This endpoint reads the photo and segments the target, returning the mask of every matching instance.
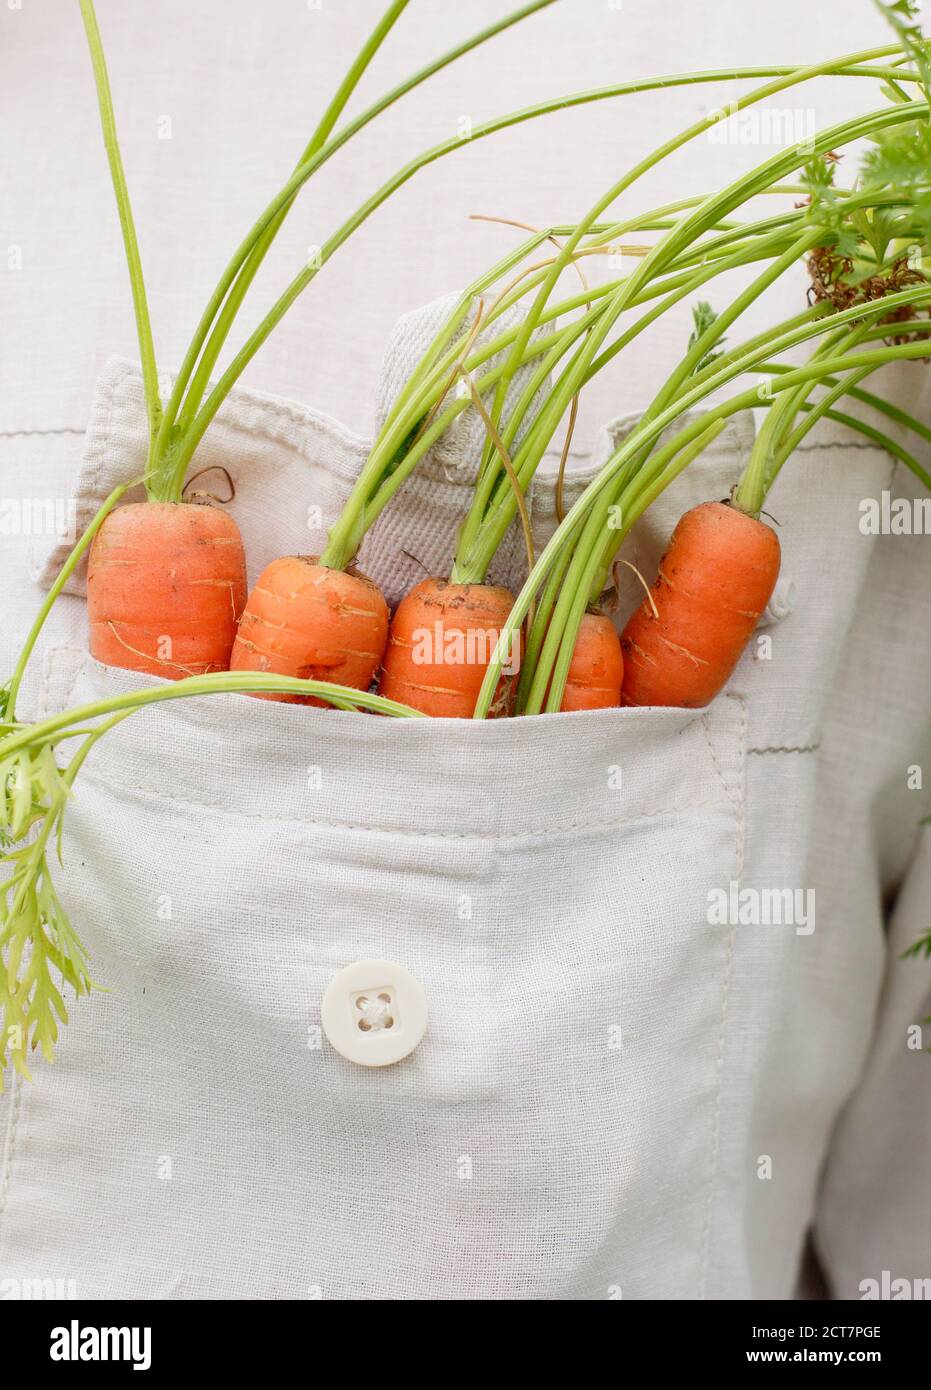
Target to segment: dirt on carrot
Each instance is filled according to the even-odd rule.
[[[485,673],[495,651],[498,639],[514,602],[513,594],[501,587],[482,584],[455,584],[434,577],[418,584],[399,604],[391,624],[379,693],[435,717],[472,718]],[[492,713],[508,714],[520,660],[520,637],[518,633],[505,660],[505,672],[498,688]]]

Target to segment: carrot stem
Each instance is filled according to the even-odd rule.
[[[931,442],[931,427],[893,403],[873,393],[851,386],[847,393],[851,398],[877,411],[927,442]],[[783,374],[791,369],[787,364],[766,362],[748,370],[760,373]],[[864,336],[864,342],[876,338],[885,339],[888,335],[888,328],[880,324],[872,326]],[[931,320],[909,324],[910,332],[914,334],[925,333],[931,334]],[[832,387],[836,384],[836,378],[826,376],[821,384]],[[765,407],[769,402],[763,401]]]
[[[921,467],[916,458],[895,439],[859,418],[831,407],[824,412],[825,418],[841,424],[862,435],[900,461],[931,490],[931,476]],[[862,394],[851,387],[843,393],[856,398]],[[813,411],[814,407],[807,401],[801,408],[803,412]]]
[[[807,144],[780,153],[745,177],[709,198],[668,232],[619,289],[577,356],[575,370],[564,375],[563,382],[555,388],[540,415],[555,427],[578,388],[576,370],[583,378],[614,323],[654,273],[687,247],[709,222],[717,222],[722,216],[791,170],[809,150]],[[902,124],[921,103],[912,103],[904,113],[900,108],[884,109],[831,128],[814,141],[814,152],[823,152],[857,137],[866,131]],[[578,244],[579,236],[574,234],[565,244],[522,327],[496,389],[495,408],[499,408],[514,368],[515,354],[521,361],[533,327],[538,321],[549,289],[555,282],[555,272],[569,249]],[[472,579],[482,571],[464,567],[461,557],[470,553],[486,523],[478,493],[460,536],[455,574]],[[592,221],[637,176],[642,166],[638,166],[597,203],[587,217]],[[708,126],[705,120],[664,146],[655,158],[659,159]],[[789,83],[772,84],[744,99],[745,105],[754,101]],[[492,531],[491,554],[501,539]],[[482,485],[487,491],[490,468],[482,476]],[[481,557],[487,568],[487,552]],[[584,221],[577,230],[580,236]]]
[[[131,286],[142,369],[149,436],[149,452],[147,473],[153,469],[155,462],[154,452],[161,411],[156,361],[144,277],[131,205],[119,144],[105,57],[93,0],[79,0],[90,53],[100,112],[103,135],[118,212]]]
[[[0,752],[4,757],[39,740],[59,735],[72,725],[122,711],[132,712],[147,706],[177,699],[225,693],[265,693],[310,695],[344,710],[362,710],[395,717],[418,718],[420,714],[406,706],[377,695],[328,682],[249,672],[218,672],[183,679],[172,683],[126,693],[86,704],[18,729],[0,740]]]
[[[244,298],[265,256],[294,202],[295,196],[282,206],[254,241],[220,310],[189,385],[179,420],[182,433],[192,419],[203,396],[211,374]],[[297,171],[322,150],[359,82],[383,43],[408,4],[410,0],[393,0],[344,76],[296,166]]]
[[[432,148],[406,164],[374,194],[322,245],[317,263],[304,268],[283,293],[227,368],[177,445],[175,459],[177,472],[182,476],[203,434],[233,385],[280,320],[339,247],[355,232],[380,205],[425,167],[461,147],[463,141],[457,137]],[[797,83],[829,71],[842,75],[877,76],[879,70],[869,67],[869,60],[898,52],[896,46],[885,46],[805,69],[736,69],[699,74],[684,74],[621,84],[551,100],[497,118],[474,128],[469,140],[473,142],[549,112],[661,87],[719,80],[779,71],[784,76],[742,99],[744,106]],[[307,165],[287,185],[288,197],[311,171]],[[711,116],[680,138],[680,144],[715,122]],[[570,258],[565,248],[560,260]],[[656,160],[646,161],[644,171]]]
[[[519,366],[549,296],[582,237],[596,219],[644,174],[650,171],[660,162],[717,123],[722,113],[713,112],[666,142],[630,170],[599,199],[568,239],[543,283],[512,350],[507,367],[497,387],[492,412],[492,420],[498,424],[504,405],[510,380]],[[668,243],[685,234],[684,247],[691,239],[691,235],[704,212],[703,203],[690,218],[686,218],[654,251],[630,278],[627,295],[620,293],[613,317],[608,318],[603,333],[593,334],[590,346],[592,356],[616,317],[625,307],[631,294],[653,275],[653,260],[668,251]],[[793,71],[734,101],[729,109],[732,113],[746,108],[783,90],[833,69],[879,55],[872,51]],[[470,549],[482,524],[482,517],[473,509],[463,529],[462,541],[466,550]],[[794,146],[788,170],[796,167],[800,146]],[[777,161],[770,161],[761,168],[768,170]],[[493,460],[489,453],[485,462],[490,468]],[[763,186],[770,184],[773,178],[763,178]],[[731,189],[718,196],[724,201]],[[738,183],[737,188],[746,187],[747,180]]]
[[[251,253],[251,249],[283,210],[287,210],[300,188],[334,153],[367,124],[417,86],[480,45],[552,3],[556,0],[530,0],[527,4],[496,21],[404,80],[351,122],[298,167],[284,188],[266,209],[235,253],[201,318],[169,402],[159,442],[160,455],[173,464],[183,479],[183,463],[176,463],[180,441],[195,429],[194,447],[204,431],[196,429],[196,412],[201,403],[208,376],[231,324],[234,314],[224,312],[224,302]],[[191,391],[191,377],[212,326],[222,310],[222,329],[211,341],[204,364],[198,371],[196,388]],[[184,403],[183,428],[176,418],[183,399]],[[243,295],[249,282],[243,282]]]

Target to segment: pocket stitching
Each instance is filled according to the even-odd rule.
[[[553,825],[541,830],[506,832],[495,830],[467,832],[453,832],[437,830],[414,830],[357,821],[328,820],[320,817],[290,816],[275,816],[264,811],[253,812],[221,802],[191,801],[140,783],[124,783],[96,774],[89,764],[82,772],[82,781],[118,791],[132,792],[159,802],[194,811],[214,811],[239,818],[252,819],[281,824],[296,824],[327,829],[346,829],[405,838],[477,841],[527,840],[542,839],[577,830],[609,830],[640,821],[700,809],[720,809],[721,803],[715,800],[674,804],[616,819],[574,820]]]
[[[13,1070],[10,1082],[10,1109],[2,1156],[0,1160],[0,1229],[7,1204],[7,1200],[12,1183],[12,1172],[22,1110],[22,1100],[24,1089],[24,1080],[19,1074]]]
[[[714,749],[709,729],[710,715],[706,714],[701,717],[701,726],[713,767],[720,782],[727,800],[733,804],[733,797],[725,778]]]
[[[2,1235],[3,1217],[7,1207],[7,1202],[12,1183],[13,1166],[20,1132],[20,1122],[23,1113],[24,1079],[17,1071],[11,1069],[10,1090],[10,1107],[0,1160],[0,1235]],[[42,663],[42,674],[37,699],[39,706],[45,710],[48,706],[52,664],[57,649],[53,649]]]
[[[699,1300],[706,1300],[716,1184],[719,1170],[726,1025],[736,941],[737,925],[732,922],[726,941],[721,1005],[715,1061],[716,1085],[712,1126],[711,1151],[699,1277]],[[740,714],[736,745],[740,750],[740,774],[735,793],[724,786],[735,814],[735,876],[738,886],[742,880],[745,862],[746,745],[749,720],[748,702],[745,697],[730,693],[725,697],[737,701]]]

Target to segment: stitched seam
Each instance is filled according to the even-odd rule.
[[[666,806],[615,819],[575,820],[532,830],[504,832],[494,829],[460,832],[433,830],[420,830],[345,820],[330,820],[316,817],[278,816],[261,811],[253,812],[218,802],[190,801],[173,794],[169,796],[153,788],[133,783],[121,783],[94,773],[89,766],[82,770],[82,779],[116,791],[133,792],[162,803],[196,811],[211,810],[234,817],[283,824],[297,824],[325,829],[341,829],[427,840],[479,841],[547,838],[570,831],[595,829],[609,830],[643,820],[682,813],[693,810],[720,807],[720,801],[710,800]]]
[[[10,1109],[2,1156],[0,1160],[0,1233],[2,1233],[3,1217],[12,1180],[12,1171],[22,1107],[23,1082],[21,1077],[13,1070],[10,1085]],[[43,708],[47,708],[49,696],[49,662],[44,661],[40,689],[37,696],[37,703]]]
[[[72,704],[82,671],[82,661],[75,661],[72,670],[72,677],[67,694],[62,703],[62,711]],[[78,651],[81,658],[86,658],[86,650],[65,647],[59,649],[62,653]]]
[[[230,399],[230,405],[261,412],[277,421],[287,421],[298,426],[302,432],[299,442],[284,438],[263,422],[243,421],[226,414],[217,416],[217,423],[235,434],[251,439],[260,438],[285,450],[303,461],[313,460],[318,443],[316,436],[318,428],[335,436],[350,449],[370,450],[371,445],[334,419],[309,416],[302,413],[297,407],[292,411],[280,405],[234,397]],[[359,470],[359,461],[353,457],[347,463],[341,458],[329,461],[327,471],[333,476],[344,479],[355,479]]]
[[[45,651],[42,657],[42,678],[36,708],[36,722],[39,722],[49,716],[49,695],[52,679],[52,671],[55,660],[56,649],[52,648]]]
[[[64,645],[56,645],[47,651],[44,665],[43,708],[38,718],[44,718],[64,711],[72,701],[73,697],[86,655],[86,649]],[[59,674],[67,669],[66,662],[70,667],[70,680],[66,690],[59,690],[57,700],[51,701],[50,696],[53,689],[57,688]]]
[[[85,428],[69,427],[58,427],[60,428],[36,429],[24,429],[0,430],[0,437],[5,438],[28,437],[43,437],[65,435],[81,435],[86,432]]]
[[[885,447],[875,443],[863,443],[854,441],[838,440],[796,445],[796,452],[812,452],[830,449],[851,449],[871,451],[886,454]]]
[[[371,449],[371,442],[334,418],[327,415],[309,412],[297,403],[292,404],[282,401],[256,397],[241,389],[228,397],[230,406],[243,407],[256,411],[277,420],[285,420],[313,430],[321,426],[337,434],[345,442],[364,449]],[[258,435],[273,443],[283,443],[279,435],[274,434],[261,424],[246,423],[226,413],[218,417],[224,425],[239,433],[252,437]],[[306,453],[303,447],[295,449],[292,443],[291,448],[305,458]]]
[[[258,437],[286,447],[299,457],[306,459],[316,441],[310,438],[302,439],[301,444],[296,446],[293,441],[282,440],[280,434],[274,433],[265,422],[270,419],[296,424],[309,433],[321,428],[338,436],[342,442],[364,450],[371,449],[371,442],[330,416],[309,411],[298,403],[270,398],[254,393],[247,388],[234,388],[217,417],[217,423],[237,433],[251,438]],[[141,379],[134,366],[121,361],[120,367],[124,374],[118,387],[138,386]],[[260,419],[244,421],[237,417],[241,409],[259,413]],[[338,468],[339,476],[354,477],[358,469],[354,459],[348,469]]]
[[[93,489],[96,498],[101,504],[104,499],[101,497],[100,478],[103,460],[108,442],[111,438],[112,430],[112,424],[116,402],[117,391],[121,385],[125,384],[125,377],[124,382],[118,383],[116,387],[111,385],[108,396],[106,423],[104,427],[102,436],[96,442],[97,447],[96,454]]]
[[[452,475],[446,470],[446,463],[462,463],[459,454],[454,448],[434,454],[431,465],[418,469],[417,475],[422,482],[433,483],[440,481],[446,486],[454,489],[474,491],[476,480],[474,474]],[[570,495],[570,489],[577,494],[583,490],[586,480],[597,473],[597,469],[586,467],[582,477],[575,470],[571,479],[567,478],[566,495]],[[569,450],[569,459],[579,459],[589,464],[591,456],[590,450]],[[547,450],[543,458],[550,458],[555,462],[562,457],[562,449]],[[538,481],[547,494],[551,491],[545,485],[554,483],[556,478],[549,478],[544,474]],[[546,499],[549,509],[542,515],[549,520],[555,513],[552,504],[552,498],[548,495]],[[424,486],[424,492],[432,490]],[[532,478],[531,487],[535,484]],[[427,456],[429,460],[431,450]]]
[[[103,461],[111,435],[115,402],[116,388],[111,384],[107,387],[106,419],[101,430],[99,421],[93,415],[85,432],[84,463],[93,461],[94,469],[91,483],[84,496],[76,488],[75,496],[79,509],[79,529],[82,534],[90,524],[105,499],[101,494],[100,480]],[[57,574],[62,560],[62,554],[71,548],[59,546],[45,557],[44,573],[48,572],[50,565]]]
[[[12,1172],[21,1115],[24,1086],[23,1078],[14,1070],[11,1075],[10,1088],[10,1108],[2,1154],[0,1158],[0,1237],[2,1237],[3,1218],[12,1181]],[[58,653],[69,649],[55,648],[47,652],[42,669],[41,687],[38,696],[38,701],[44,714],[49,707],[52,673]],[[72,681],[72,691],[76,682]]]
[[[3,1217],[7,1204],[7,1199],[11,1184],[13,1160],[21,1110],[21,1104],[24,1085],[22,1077],[13,1070],[10,1085],[10,1107],[2,1157],[0,1161],[0,1234],[2,1234]]]
[[[313,415],[298,404],[257,398],[242,388],[237,388],[218,417],[218,423],[236,435],[263,439],[287,450],[295,457],[306,460],[313,452],[317,430],[328,431],[350,447],[365,449],[370,447],[367,441],[331,417]],[[81,531],[85,530],[104,499],[100,489],[102,468],[112,436],[113,421],[117,407],[123,412],[130,391],[138,385],[140,376],[130,367],[120,364],[121,375],[117,381],[108,384],[105,421],[92,422],[83,430],[61,431],[86,435],[85,462],[94,462],[92,480],[83,501]],[[300,427],[302,435],[298,442],[284,439],[271,425],[271,421],[286,421]],[[354,458],[346,467],[341,460],[329,470],[333,476],[354,479],[359,469]],[[247,410],[253,418],[242,420],[238,415]],[[59,565],[56,551],[51,558],[57,572]]]
[[[715,1062],[715,1093],[711,1140],[711,1155],[699,1277],[699,1299],[703,1301],[707,1298],[707,1280],[710,1252],[714,1199],[719,1167],[726,1025],[735,950],[737,926],[731,923],[726,944],[717,1048]],[[746,758],[741,756],[740,774],[735,793],[729,793],[735,814],[735,875],[738,886],[742,880],[745,862],[745,828]],[[738,748],[744,750],[748,724],[748,704],[745,698],[737,695],[730,695],[726,698],[737,699],[741,713],[737,744]]]
[[[701,716],[700,722],[713,767],[729,802],[733,803],[733,795],[727,783],[715,752],[710,735],[710,713]]]
[[[887,491],[893,494],[895,478],[900,466],[901,461],[893,457],[891,460],[891,464],[886,486]]]
[[[112,427],[117,391],[124,383],[120,382],[115,385],[111,384],[108,389],[106,422],[102,431],[93,431],[91,447],[95,454],[93,479],[87,501],[86,520],[81,529],[83,535],[105,498],[101,493],[101,472],[108,444],[112,435]],[[58,559],[56,554],[56,570]]]
[[[782,753],[807,754],[818,751],[821,747],[821,741],[802,746],[789,746],[781,745],[777,746],[753,747],[747,749],[748,754],[754,754],[758,755]]]

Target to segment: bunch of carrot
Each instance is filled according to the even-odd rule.
[[[558,255],[512,279],[466,333],[462,323],[471,303],[514,266],[510,257],[470,287],[395,405],[313,575],[347,571],[363,535],[438,436],[471,400],[485,423],[488,441],[469,515],[464,521],[449,576],[425,579],[402,601],[387,628],[384,605],[372,616],[370,590],[338,652],[329,645],[332,625],[304,624],[297,647],[290,645],[291,615],[278,600],[269,615],[265,576],[246,608],[242,627],[266,634],[260,668],[298,673],[293,661],[366,653],[359,679],[374,680],[381,660],[380,692],[429,715],[463,717],[629,705],[705,706],[729,679],[772,593],[781,563],[778,537],[760,515],[767,491],[805,433],[826,413],[876,437],[930,483],[917,461],[894,440],[833,408],[844,393],[865,398],[857,383],[885,362],[925,357],[930,278],[920,269],[902,273],[903,244],[920,267],[929,232],[922,222],[921,123],[928,124],[922,49],[911,45],[916,68],[867,68],[868,53],[776,78],[742,100],[744,106],[827,70],[874,74],[899,91],[911,81],[921,93],[825,131],[814,144],[786,150],[723,191],[606,228],[595,220],[634,179],[626,175],[576,227],[535,233],[520,255],[552,239]],[[757,261],[764,263],[757,279],[719,316],[702,306],[688,351],[633,430],[536,561],[523,496],[564,414],[586,382],[671,306],[718,274]],[[756,404],[772,407],[745,474],[727,501],[710,500],[681,518],[649,594],[619,636],[600,602],[618,546],[645,508],[706,447],[734,411]],[[833,289],[764,337],[723,353],[723,336],[754,300],[802,258],[809,257],[813,280],[834,255]],[[551,297],[563,269],[585,254],[601,254],[633,230],[663,232],[632,275],[553,305]],[[525,531],[530,575],[520,599],[486,581],[488,566],[517,514]],[[755,387],[693,420],[662,448],[657,442],[689,409],[747,371],[766,371],[774,379],[761,398]],[[835,149],[870,133],[880,148],[855,191],[834,189]],[[792,212],[741,225],[727,219],[754,196],[786,192],[806,197]],[[477,335],[533,287],[537,298],[520,323],[487,342]],[[773,357],[815,336],[823,340],[807,367],[791,370]],[[607,336],[622,312],[652,300],[654,305],[612,343]],[[531,378],[505,420],[503,408],[516,373],[530,366]],[[870,396],[869,402],[925,436],[926,427]],[[903,140],[916,168],[908,187],[900,179]],[[896,342],[864,351],[862,344],[887,335],[890,318],[896,320]],[[238,670],[255,660],[240,636],[232,660]],[[708,126],[706,119],[664,147],[667,154]],[[807,158],[801,184],[781,184]],[[462,377],[471,389],[450,400],[452,383]],[[388,631],[383,657],[369,635]],[[810,396],[822,382],[829,391],[815,404]],[[554,386],[548,377],[566,359]]]
[[[149,445],[144,477],[147,502],[126,505],[105,518],[88,563],[88,601],[91,653],[102,662],[174,679],[233,668],[276,670],[277,651],[261,662],[271,624],[279,624],[279,603],[295,630],[281,661],[307,678],[328,677],[364,689],[380,661],[385,613],[379,597],[363,579],[328,566],[315,570],[305,557],[288,557],[270,569],[250,604],[234,655],[233,649],[245,602],[245,559],[238,529],[229,516],[213,508],[184,501],[185,481],[194,453],[225,397],[286,312],[332,257],[377,208],[423,168],[462,147],[453,137],[410,160],[377,190],[327,239],[313,263],[301,269],[240,349],[215,385],[209,381],[245,296],[278,231],[304,185],[363,128],[416,87],[494,37],[557,1],[530,0],[415,72],[338,130],[340,119],[367,68],[406,9],[410,0],[392,0],[339,86],[289,179],[236,249],[202,315],[167,402],[161,400],[141,259],[117,136],[106,66],[93,0],[80,0],[97,86],[103,131],[123,234],[137,325],[149,430]],[[490,120],[472,131],[473,142],[567,104],[561,98]],[[301,660],[299,635],[309,616],[322,624],[319,649]],[[357,626],[345,648],[345,618],[359,618],[363,609],[371,631],[360,639]],[[625,86],[572,96],[571,105],[623,94]]]
[[[183,502],[185,478],[198,443],[237,376],[321,266],[379,204],[425,164],[452,151],[451,141],[410,162],[328,240],[316,265],[304,267],[211,390],[208,378],[252,279],[303,183],[363,125],[425,77],[552,0],[536,0],[427,67],[334,135],[341,113],[365,69],[405,8],[406,0],[392,3],[333,98],[290,179],[236,251],[200,322],[167,404],[161,403],[140,262],[92,0],[81,0],[98,84],[104,131],[123,227],[138,325],[150,429],[146,503],[120,507],[100,526],[87,567],[91,653],[104,662],[174,679],[225,670],[329,681],[366,691],[378,677],[383,694],[428,714],[461,717],[636,703],[707,704],[732,671],[778,575],[778,541],[759,516],[763,495],[739,496],[682,519],[656,585],[620,642],[600,598],[615,550],[627,529],[605,524],[655,470],[656,419],[668,424],[721,381],[710,351],[751,300],[808,250],[837,241],[839,223],[859,246],[887,188],[875,177],[869,196],[835,198],[822,223],[800,210],[736,227],[726,219],[753,196],[783,192],[802,151],[789,150],[720,193],[655,210],[645,217],[603,228],[597,218],[651,166],[708,129],[717,116],[702,119],[624,175],[564,237],[542,232],[469,288],[402,394],[321,557],[286,556],[267,567],[247,600],[242,538],[227,513]],[[518,630],[513,594],[486,583],[488,566],[518,511],[524,528],[532,577],[538,576],[523,496],[567,409],[573,409],[583,386],[660,315],[718,274],[758,259],[765,263],[757,284],[701,333],[644,416],[611,487],[558,533],[555,563],[526,632]],[[487,428],[488,444],[450,573],[418,584],[391,619],[383,596],[352,564],[363,535],[450,421],[449,392],[461,376]],[[802,69],[773,69],[771,79],[736,104],[743,108],[826,72],[877,76],[897,98],[890,107],[819,136],[815,156],[865,133],[880,137],[920,118],[922,102],[906,97],[902,84],[924,82],[923,51],[912,27],[898,22],[900,45]],[[662,233],[633,274],[609,284],[554,304],[551,298],[565,268],[612,249],[632,231]],[[519,325],[493,343],[457,338],[468,307],[545,238],[557,254],[508,281],[484,316],[486,330],[533,288],[537,294]],[[608,338],[623,312],[652,299],[652,308],[613,342]],[[532,379],[505,420],[503,412],[515,375],[530,364]],[[545,104],[481,126],[474,139],[552,108]],[[583,101],[660,84],[642,81],[571,99]],[[488,650],[499,637],[508,638],[510,674]],[[484,687],[489,664],[499,671],[494,686]],[[900,65],[883,68],[875,60],[894,55]],[[678,81],[714,80],[719,74],[697,74]],[[517,676],[524,642],[530,659]]]

